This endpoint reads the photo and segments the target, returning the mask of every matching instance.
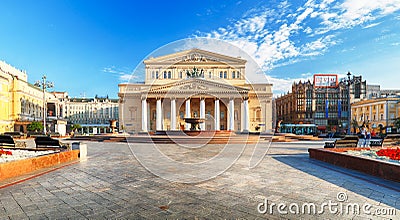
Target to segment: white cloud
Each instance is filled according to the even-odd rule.
[[[137,79],[139,77],[130,72],[127,68],[117,68],[114,66],[110,66],[112,67],[104,67],[102,71],[102,72],[109,73],[113,75],[118,77],[119,81],[123,82],[127,82],[133,79]]]
[[[364,26],[363,29],[366,29],[374,27],[379,25],[380,24],[382,23],[380,22],[376,22],[378,23],[374,23]]]
[[[400,9],[400,0],[345,0],[341,1],[329,0],[315,1],[317,0],[309,0],[302,6],[295,8],[286,0],[280,3],[275,9],[263,8],[253,9],[248,11],[243,18],[226,27],[222,27],[209,33],[199,33],[198,36],[220,39],[229,42],[245,51],[261,66],[263,71],[267,71],[280,66],[289,65],[315,56],[319,56],[325,53],[332,47],[342,42],[337,36],[343,30],[358,26],[366,25],[362,28],[370,28],[379,25],[379,22],[374,22],[379,18],[392,13]],[[280,81],[276,78],[275,82],[284,85],[288,86],[288,82],[294,79],[289,79]],[[273,87],[278,88],[277,84]]]

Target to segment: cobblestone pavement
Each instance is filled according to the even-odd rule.
[[[222,174],[210,180],[195,184],[174,183],[154,175],[141,166],[132,154],[127,144],[121,143],[102,143],[88,142],[88,160],[83,161],[0,190],[0,219],[183,219],[353,219],[400,219],[400,184],[369,176],[310,159],[306,150],[310,147],[321,147],[322,143],[273,143],[268,154],[256,168],[248,169],[248,163],[252,151],[248,147],[242,156],[232,167]],[[192,154],[187,149],[183,154],[173,145],[161,145],[160,149],[178,160],[195,161],[204,157],[205,151]],[[351,209],[348,215],[345,210],[352,204],[358,204],[361,208],[360,213],[353,213]],[[324,213],[308,213],[308,205],[314,203],[318,212],[323,209]],[[263,212],[265,199],[268,203],[266,213],[259,213],[258,208]],[[337,199],[338,194],[348,199],[342,202]],[[366,207],[362,210],[365,204],[370,204],[371,208]],[[272,203],[287,205],[278,207]],[[325,204],[331,203],[331,210]],[[219,150],[219,146],[210,146]]]

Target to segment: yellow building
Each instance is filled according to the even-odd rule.
[[[190,124],[185,122],[185,118],[194,118],[205,119],[205,122],[200,124],[200,130],[258,131],[272,131],[272,85],[267,82],[248,83],[246,79],[246,59],[228,56],[198,49],[192,49],[145,60],[145,83],[125,83],[119,85],[120,109],[120,128],[130,132],[170,130],[191,130]]]
[[[18,69],[10,65],[3,61],[0,61],[0,84],[1,88],[0,93],[0,133],[8,131],[16,131],[27,132],[26,126],[35,120],[38,121],[43,121],[43,93],[41,89],[36,87],[28,82],[26,72]],[[59,102],[55,95],[50,93],[46,93],[46,98],[48,105],[58,105]]]
[[[352,104],[351,108],[352,116],[352,121],[356,120],[359,126],[365,125],[371,128],[377,132],[380,132],[380,127],[384,129],[387,125],[390,133],[394,120],[400,117],[399,110],[400,112],[400,98],[396,97],[387,97],[385,98],[379,98],[360,101]]]

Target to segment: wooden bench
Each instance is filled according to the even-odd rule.
[[[46,146],[44,147],[50,146],[54,147],[67,148],[67,145],[62,143],[58,140],[52,138],[48,136],[38,136],[36,137],[35,138],[35,143],[37,147],[40,146]]]
[[[382,145],[383,147],[390,146],[399,145],[400,143],[400,134],[389,134],[383,139],[383,143]]]
[[[369,146],[372,147],[382,147],[383,143],[383,139],[379,138],[371,138],[369,141]]]
[[[0,146],[13,147],[15,147],[15,142],[13,138],[11,137],[13,136],[7,135],[0,135]]]
[[[8,135],[12,137],[13,138],[25,138],[26,136],[24,133],[16,131],[12,132],[4,132],[4,135]]]
[[[324,148],[356,148],[358,144],[359,139],[358,136],[354,136],[348,135],[341,139],[336,140],[333,142],[325,142]]]

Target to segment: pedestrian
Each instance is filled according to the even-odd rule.
[[[364,127],[364,135],[363,133],[364,137],[364,140],[363,147],[365,147],[369,146],[369,144],[371,137],[371,133],[368,127],[368,125],[365,129]]]
[[[371,137],[376,137],[376,133],[375,130],[372,130],[371,133]]]
[[[365,147],[366,141],[366,128],[364,127],[362,127],[361,132],[361,138],[363,139],[362,144],[363,147]],[[360,145],[361,147],[361,142]]]

